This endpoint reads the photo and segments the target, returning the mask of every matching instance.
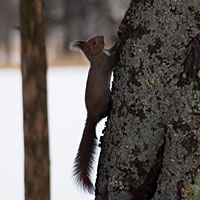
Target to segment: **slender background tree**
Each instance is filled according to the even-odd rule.
[[[200,195],[200,83],[200,0],[132,0],[127,12],[121,24],[118,32],[120,45],[119,50],[119,60],[114,72],[114,81],[112,91],[113,107],[104,136],[101,140],[102,147],[98,169],[98,175],[96,185],[96,200],[166,200],[193,199],[198,200]]]
[[[44,4],[43,0],[35,0],[29,1],[25,0],[21,0],[20,10],[21,28],[21,58],[23,86],[23,99],[24,121],[24,133],[25,155],[25,200],[50,200],[49,190],[50,186],[49,180],[49,152],[48,133],[47,110],[47,100],[46,77],[47,63],[46,59],[45,38],[44,8]]]

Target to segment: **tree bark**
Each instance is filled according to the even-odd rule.
[[[198,200],[200,195],[200,83],[200,0],[184,0],[180,1],[164,0],[132,0],[118,31],[120,45],[119,50],[119,60],[114,72],[114,78],[112,91],[113,107],[103,136],[101,140],[101,149],[96,186],[96,200],[170,200],[193,199]]]
[[[49,189],[50,185],[49,176],[49,152],[48,133],[47,110],[47,99],[46,78],[47,62],[46,58],[45,39],[44,7],[43,0],[35,0],[29,1],[25,0],[21,0],[21,39],[21,58],[23,86],[23,98],[24,120],[24,133],[25,155],[25,200],[50,200]]]

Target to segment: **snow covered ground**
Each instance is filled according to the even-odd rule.
[[[82,191],[76,185],[72,175],[73,160],[76,154],[81,137],[85,121],[86,113],[84,102],[84,93],[86,80],[87,76],[88,68],[84,67],[77,67],[69,68],[51,68],[48,72],[48,101],[50,148],[51,170],[51,199],[54,200],[91,200],[95,197]],[[21,75],[20,71],[16,69],[10,70],[0,70],[0,200],[24,200],[24,182],[23,161],[24,157],[23,150],[23,131],[22,108],[22,90]],[[102,121],[97,128],[97,132],[101,133],[105,121]],[[96,167],[93,172],[96,173]],[[96,159],[98,158],[98,151]]]

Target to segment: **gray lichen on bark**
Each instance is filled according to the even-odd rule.
[[[120,43],[119,52],[119,60],[114,72],[114,79],[112,91],[113,106],[101,144],[102,148],[100,157],[96,187],[96,200],[102,200],[112,199],[115,200],[143,200],[147,199],[162,200],[187,199],[193,195],[192,186],[197,182],[196,179],[200,165],[200,153],[199,149],[200,127],[200,17],[200,4],[199,0],[146,0],[133,0],[130,5],[120,26],[118,34]]]

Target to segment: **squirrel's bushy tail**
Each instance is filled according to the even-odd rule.
[[[77,181],[83,188],[84,189],[91,193],[95,192],[94,191],[94,187],[90,179],[91,178],[90,176],[92,168],[92,165],[94,161],[94,157],[96,146],[96,132],[95,134],[96,125],[98,121],[94,119],[93,119],[88,116],[86,122],[82,138],[75,160],[74,165],[74,175],[77,179]]]

